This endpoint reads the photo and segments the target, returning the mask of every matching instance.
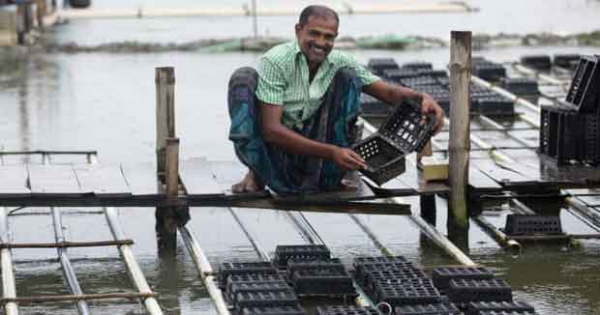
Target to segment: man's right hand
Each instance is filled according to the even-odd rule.
[[[357,153],[352,150],[346,148],[336,147],[333,152],[332,161],[337,165],[344,170],[351,171],[359,169],[366,169],[367,167],[365,160]]]

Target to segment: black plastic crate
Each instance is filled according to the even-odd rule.
[[[390,139],[399,146],[407,153],[414,151],[421,151],[424,145],[428,142],[434,131],[435,117],[430,113],[423,120],[423,115],[420,109],[420,104],[413,100],[405,100],[402,104],[398,105],[395,110],[382,125],[379,129],[379,133]]]
[[[431,63],[419,61],[415,61],[417,62],[410,62],[402,64],[402,68],[411,69],[420,71],[421,70],[429,70],[433,69],[433,67]]]
[[[538,315],[538,313],[536,312],[531,312],[523,311],[525,312],[517,311],[483,311],[478,314],[480,315]]]
[[[374,74],[379,75],[383,75],[385,70],[392,69],[396,69],[400,68],[396,61],[392,58],[370,58],[367,65],[369,69],[371,69]]]
[[[302,295],[307,295],[311,296],[318,295],[334,296],[357,295],[353,285],[352,279],[345,270],[341,271],[338,269],[323,268],[319,269],[299,270],[292,273],[291,282],[297,294]]]
[[[534,79],[528,78],[504,78],[501,82],[501,87],[507,90],[516,95],[522,96],[540,95],[538,82]]]
[[[540,135],[539,152],[554,160],[558,164],[568,164],[584,160],[585,156],[585,138],[584,131],[585,125],[584,116],[582,116],[572,109],[552,105],[554,106],[541,106],[540,122]]]
[[[225,287],[227,282],[227,278],[232,275],[249,274],[276,274],[277,271],[270,262],[242,262],[238,263],[224,263],[220,264],[218,271],[218,283],[221,288]]]
[[[498,116],[511,116],[515,114],[514,106],[514,102],[500,95],[492,95],[490,96],[485,96],[474,99],[471,104],[472,111],[477,112],[483,115]]]
[[[343,306],[328,306],[324,307],[317,307],[317,314],[322,315],[382,315],[378,309],[370,307]]]
[[[548,55],[527,55],[521,57],[521,63],[528,67],[543,71],[548,71],[551,69],[552,65],[551,57]]]
[[[395,308],[395,315],[456,315],[461,314],[459,309],[455,305],[451,303],[434,303],[436,304],[414,305],[408,305]]]
[[[368,272],[364,278],[363,287],[367,290],[373,290],[375,284],[379,282],[386,282],[391,279],[427,279],[427,275],[423,271],[419,269],[411,269],[407,268],[403,269],[393,269],[389,268],[391,269],[386,269]]]
[[[431,96],[443,94],[447,97],[449,97],[449,93],[450,93],[448,88],[438,83],[434,84],[428,85],[422,85],[415,88],[418,92],[430,94]]]
[[[358,282],[362,284],[366,283],[368,277],[373,278],[423,278],[427,276],[418,268],[407,262],[379,262],[381,263],[359,264],[355,264],[355,276]]]
[[[506,223],[504,232],[509,235],[527,235],[550,234],[563,234],[560,218],[558,215],[554,216],[536,215],[521,215],[509,214],[506,219]]]
[[[368,168],[360,170],[363,174],[379,185],[384,183],[399,175],[405,171],[405,156],[413,151],[420,151],[433,133],[433,129],[435,122],[435,117],[431,112],[424,120],[420,109],[420,105],[414,100],[405,100],[403,103],[398,105],[375,134],[354,144],[351,148],[361,156],[366,162]]]
[[[437,289],[432,284],[428,285],[421,285],[409,286],[393,284],[378,283],[375,289],[374,298],[378,303],[385,302],[389,304],[394,308],[406,305],[412,305],[438,303],[441,301],[441,297]]]
[[[383,71],[383,76],[393,81],[398,82],[403,79],[411,78],[416,77],[420,75],[416,70],[405,68],[401,68],[397,69],[387,69]]]
[[[355,266],[360,265],[370,264],[383,263],[398,263],[407,262],[406,258],[402,256],[369,256],[365,257],[356,257],[354,260],[354,264]]]
[[[535,311],[533,307],[527,303],[523,302],[516,301],[512,302],[500,301],[490,301],[488,302],[472,302],[468,304],[465,308],[465,315],[477,315],[484,311],[504,311],[527,312],[533,312]]]
[[[416,77],[412,77],[400,79],[398,82],[403,86],[415,89],[419,89],[419,86],[428,85],[435,85],[439,84],[438,80],[435,77],[431,76],[420,76]]]
[[[574,106],[581,113],[598,113],[599,108],[600,78],[599,60],[600,56],[592,56],[582,55],[574,75],[565,100]]]
[[[301,270],[306,270],[321,269],[325,268],[329,269],[333,269],[341,271],[345,271],[345,267],[338,258],[332,258],[331,260],[323,261],[288,261],[287,271],[290,276],[296,271]]]
[[[584,158],[585,162],[592,165],[596,165],[600,164],[600,116],[592,114],[587,114],[584,119],[585,119],[585,140]]]
[[[484,267],[438,267],[433,270],[432,274],[432,278],[433,282],[438,289],[442,290],[446,290],[449,286],[450,280],[455,279],[478,279],[476,280],[490,279],[494,278],[494,274],[488,269]]]
[[[285,306],[259,307],[249,307],[243,309],[242,315],[302,315],[306,314],[305,310],[299,305],[290,306],[292,305],[287,305]]]
[[[581,55],[577,54],[555,54],[553,58],[553,61],[554,65],[572,70],[575,70],[579,61],[581,57]]]
[[[391,114],[393,107],[365,93],[362,92],[360,100],[362,111],[362,116],[369,118],[383,118],[387,117]]]
[[[296,306],[299,302],[297,296],[293,292],[275,291],[270,291],[266,292],[242,292],[236,295],[236,304],[233,304],[240,314],[244,308],[257,307],[265,307],[288,306]]]
[[[239,293],[246,292],[289,292],[293,293],[293,289],[285,282],[281,282],[245,283],[234,283],[229,287],[226,295],[231,303],[234,304],[237,302],[237,297]]]
[[[229,276],[227,281],[226,292],[231,292],[231,287],[235,284],[263,283],[287,283],[285,278],[279,274],[242,274],[238,275],[233,275]]]
[[[327,260],[331,259],[331,253],[329,249],[324,245],[278,245],[275,251],[275,255],[273,260],[275,265],[276,265],[280,268],[286,268],[288,261],[304,261]]]
[[[468,279],[454,279],[449,282],[448,296],[453,303],[466,303],[474,301],[512,301],[512,289],[504,280],[500,279],[474,280]]]
[[[441,78],[449,78],[448,75],[447,71],[443,70],[427,69],[417,69],[419,76],[428,76],[436,78],[436,79]]]
[[[505,77],[506,77],[506,69],[500,64],[495,63],[487,61],[482,62],[472,63],[472,73],[476,76],[484,80],[489,81],[498,81]]]
[[[377,133],[360,141],[351,147],[366,161],[367,168],[359,170],[363,174],[379,185],[380,185],[396,177],[405,171],[405,153],[402,148],[388,138]]]

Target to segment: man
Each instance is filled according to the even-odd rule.
[[[355,122],[360,111],[360,95],[361,91],[390,104],[400,104],[404,98],[422,98],[421,109],[424,113],[434,112],[436,119],[436,131],[441,128],[444,116],[443,111],[431,96],[398,86],[389,85],[368,71],[347,54],[333,50],[334,42],[338,34],[339,18],[336,12],[326,6],[308,6],[303,10],[295,27],[296,41],[279,45],[268,51],[262,58],[258,73],[251,68],[238,69],[230,79],[228,100],[231,119],[230,139],[234,142],[235,154],[250,170],[239,183],[232,186],[232,191],[236,193],[258,191],[264,189],[265,184],[275,192],[281,194],[307,193],[343,187],[343,178],[346,172],[366,167],[365,162],[358,154],[348,148],[357,138]]]

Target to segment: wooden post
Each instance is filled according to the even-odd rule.
[[[467,193],[470,141],[470,121],[469,117],[470,103],[471,49],[471,32],[451,31],[450,83],[450,138],[449,149],[450,153],[449,162],[449,180],[451,191],[448,223],[460,228],[468,229],[469,221],[467,207]]]
[[[45,27],[44,22],[44,17],[47,13],[47,9],[46,0],[36,0],[36,13],[37,25],[40,30],[43,31]]]
[[[16,24],[17,40],[19,45],[21,45],[25,44],[26,24],[26,16],[25,12],[26,12],[24,4],[17,4],[16,15]]]
[[[179,162],[179,138],[167,138],[166,141],[167,145],[166,150],[166,167],[165,172],[166,191],[167,199],[171,201],[176,200],[178,195],[179,188],[178,187],[179,182],[178,178]]]
[[[18,17],[16,13],[12,11],[6,10],[0,10],[0,46],[15,46],[18,42]]]
[[[174,90],[175,79],[174,74],[174,68],[170,67],[155,68],[156,96],[156,146],[157,168],[157,179],[162,183],[166,184],[165,192],[167,200],[170,201],[177,198],[178,192],[178,178],[179,140],[175,138]],[[162,256],[174,254],[176,249],[177,228],[174,216],[175,208],[167,206],[158,206],[155,212],[156,222],[155,226],[159,256]]]
[[[174,255],[176,249],[177,239],[177,224],[175,215],[178,210],[177,206],[164,206],[157,207],[155,215],[156,217],[156,224],[155,229],[156,231],[159,256],[164,257],[170,257]],[[175,138],[168,138],[166,141],[166,151],[165,180],[166,186],[165,193],[167,201],[176,201],[178,196],[179,188],[179,139]]]
[[[160,67],[155,69],[156,95],[156,144],[157,166],[157,175],[160,177],[164,176],[166,164],[166,156],[167,138],[175,138],[174,95],[175,76],[173,67]]]

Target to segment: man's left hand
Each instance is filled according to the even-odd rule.
[[[433,97],[426,93],[422,93],[423,96],[421,106],[421,110],[423,114],[431,113],[435,114],[434,134],[437,134],[441,129],[444,123],[444,119],[445,115],[444,111],[439,105],[433,98]]]

